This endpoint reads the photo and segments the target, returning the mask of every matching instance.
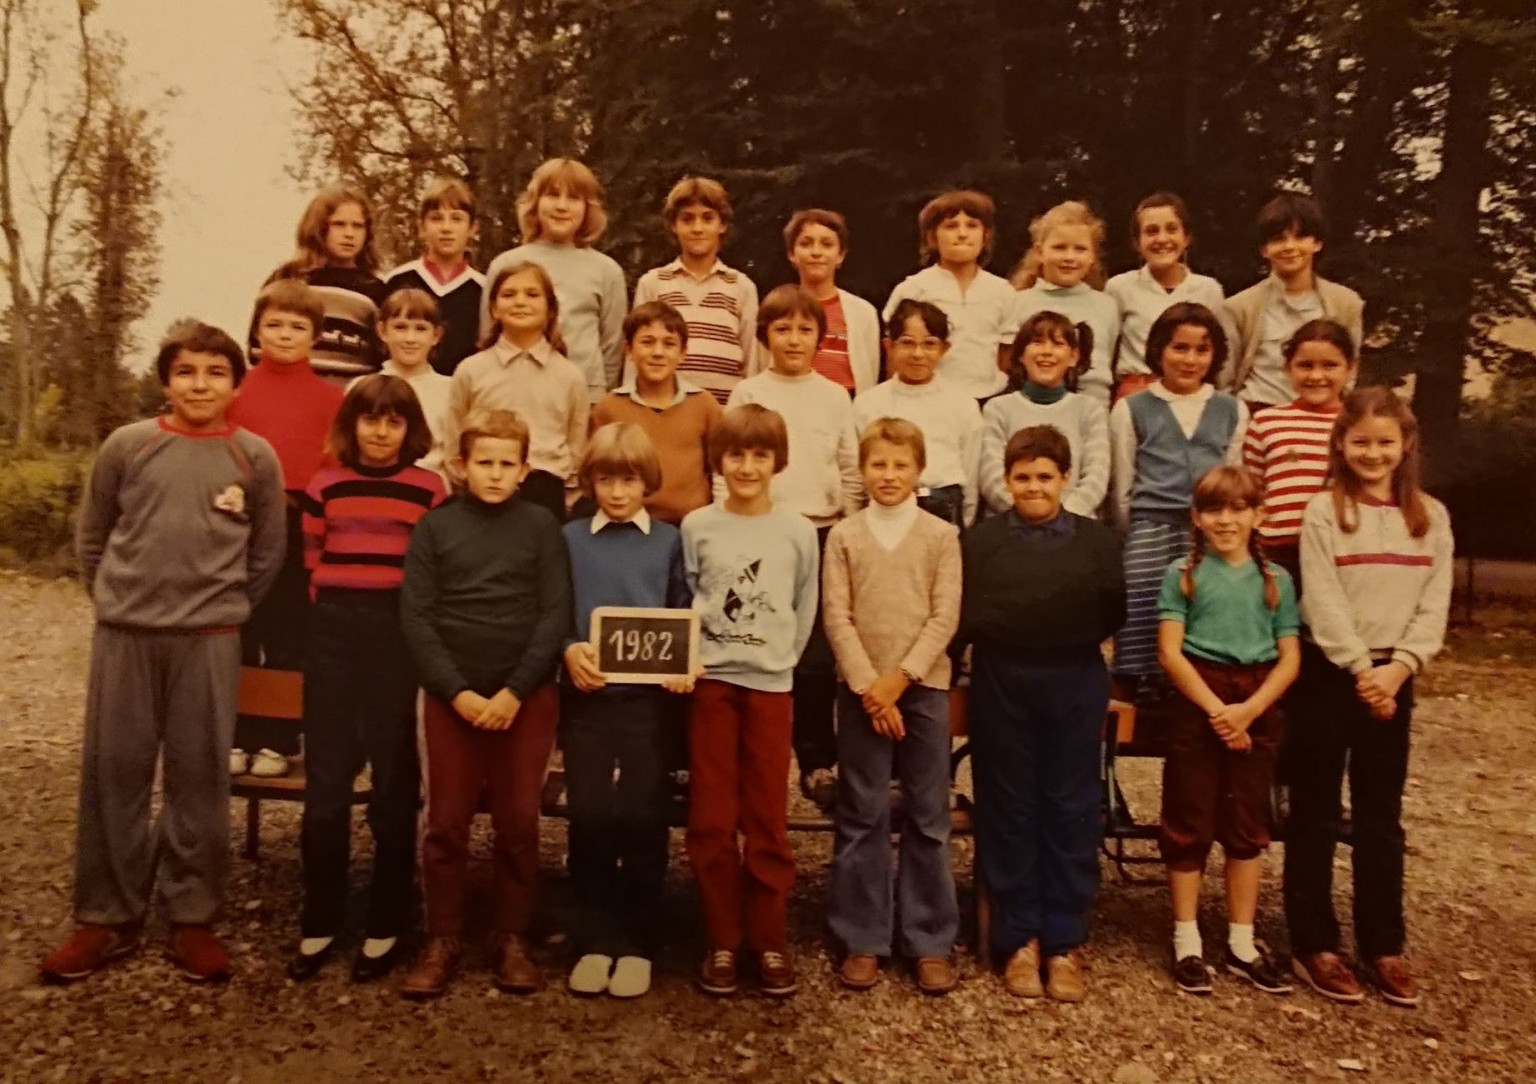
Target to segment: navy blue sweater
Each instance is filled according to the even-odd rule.
[[[573,587],[573,624],[565,644],[587,640],[593,610],[602,606],[662,608],[687,608],[691,602],[686,584],[680,531],[674,526],[652,518],[648,535],[635,522],[609,523],[593,534],[591,517],[570,522],[562,528],[569,557]]]

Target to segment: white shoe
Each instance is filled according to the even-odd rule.
[[[610,987],[610,973],[614,962],[612,957],[598,954],[588,954],[581,957],[571,971],[568,981],[569,989],[574,993],[588,996],[601,994]]]
[[[288,774],[290,767],[288,758],[272,750],[263,748],[252,756],[249,769],[249,773],[254,776],[266,778],[280,777]]]
[[[250,766],[250,757],[244,750],[232,749],[229,755],[229,771],[231,776],[245,775],[248,771]]]
[[[636,956],[623,956],[618,959],[608,984],[608,993],[615,998],[636,998],[648,992],[651,983],[652,963],[650,959]]]

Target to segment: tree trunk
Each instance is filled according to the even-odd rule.
[[[1490,176],[1491,161],[1487,150],[1493,57],[1489,46],[1466,38],[1453,46],[1450,61],[1441,171],[1435,183],[1435,212],[1430,231],[1437,278],[1441,285],[1435,302],[1427,311],[1413,404],[1420,422],[1424,452],[1435,482],[1444,484],[1459,473],[1451,460],[1457,432],[1476,277],[1484,262],[1479,252],[1479,203]]]

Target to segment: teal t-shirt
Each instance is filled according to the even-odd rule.
[[[1180,579],[1188,559],[1175,560],[1166,571],[1158,599],[1159,620],[1172,620],[1185,624],[1184,652],[1219,664],[1250,665],[1272,662],[1278,658],[1277,639],[1299,634],[1300,622],[1294,585],[1287,571],[1272,562],[1266,563],[1281,592],[1278,606],[1272,612],[1265,604],[1263,574],[1251,558],[1234,567],[1217,555],[1207,554],[1194,571],[1195,597],[1187,600],[1180,588]]]

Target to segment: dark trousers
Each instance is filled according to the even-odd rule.
[[[1250,749],[1241,751],[1230,750],[1211,727],[1206,711],[1181,695],[1175,701],[1166,723],[1167,752],[1163,769],[1160,852],[1169,870],[1185,872],[1203,869],[1213,842],[1220,841],[1228,859],[1247,860],[1259,857],[1270,841],[1271,802],[1276,754],[1284,731],[1280,711],[1273,706],[1249,725]],[[1274,665],[1225,665],[1187,657],[1211,690],[1225,704],[1241,703],[1256,693]]]
[[[400,628],[397,591],[321,590],[311,616],[304,695],[305,785],[301,846],[305,893],[301,926],[303,937],[334,937],[344,925],[349,886],[351,804],[354,782],[365,763],[371,766],[371,796],[366,812],[375,847],[366,930],[368,937],[394,937],[406,932],[412,898],[419,778],[416,742],[416,670]]]
[[[1406,943],[1403,898],[1405,837],[1401,821],[1402,796],[1407,776],[1413,696],[1412,678],[1399,689],[1395,717],[1386,721],[1374,719],[1356,695],[1354,676],[1330,663],[1317,647],[1304,642],[1301,673],[1290,702],[1291,794],[1284,863],[1284,900],[1294,954],[1339,950],[1339,930],[1332,899],[1333,857],[1340,829],[1342,783],[1347,770],[1351,797],[1355,936],[1359,955],[1366,959],[1401,954]]]
[[[567,517],[565,502],[565,485],[563,479],[550,472],[536,469],[531,470],[519,488],[518,493],[522,498],[546,508],[554,514],[558,522],[564,523]]]
[[[794,857],[788,837],[786,780],[790,761],[791,699],[787,693],[758,691],[718,680],[705,679],[698,681],[690,712],[690,802],[686,841],[699,892],[709,947],[737,951],[744,937],[752,951],[785,951],[787,943],[787,906],[795,875]]]
[[[643,686],[592,694],[571,690],[563,700],[564,715],[560,727],[570,817],[569,866],[578,904],[576,940],[579,952],[615,956],[652,956],[668,858],[666,728],[671,694]]]
[[[992,950],[1002,960],[1037,936],[1046,955],[1068,952],[1086,942],[1088,916],[1099,885],[1098,849],[1101,841],[1100,748],[1109,697],[1109,675],[1096,650],[1078,659],[1037,661],[1008,657],[978,646],[974,654],[969,717],[976,802],[975,827],[979,868],[993,899]]]
[[[420,849],[427,930],[431,936],[462,936],[470,827],[485,795],[494,831],[492,859],[494,927],[497,935],[526,934],[531,922],[537,889],[539,854],[539,816],[543,782],[557,727],[558,701],[553,683],[534,689],[507,730],[478,729],[460,717],[450,705],[428,695],[423,710],[426,823]]]
[[[964,518],[964,489],[959,483],[932,488],[927,494],[918,497],[918,504],[921,509],[950,523],[963,531],[965,527]]]
[[[287,517],[287,546],[283,564],[269,592],[254,609],[241,631],[242,665],[301,672],[304,668],[310,610],[309,577],[304,565],[301,515],[290,496]],[[233,747],[252,752],[266,747],[285,756],[296,756],[300,750],[300,731],[285,721],[245,717],[237,720]]]
[[[835,766],[838,761],[834,717],[837,690],[836,663],[823,625],[820,592],[811,635],[793,674],[793,743],[796,760],[802,774]],[[823,556],[830,527],[817,528],[818,563]]]

